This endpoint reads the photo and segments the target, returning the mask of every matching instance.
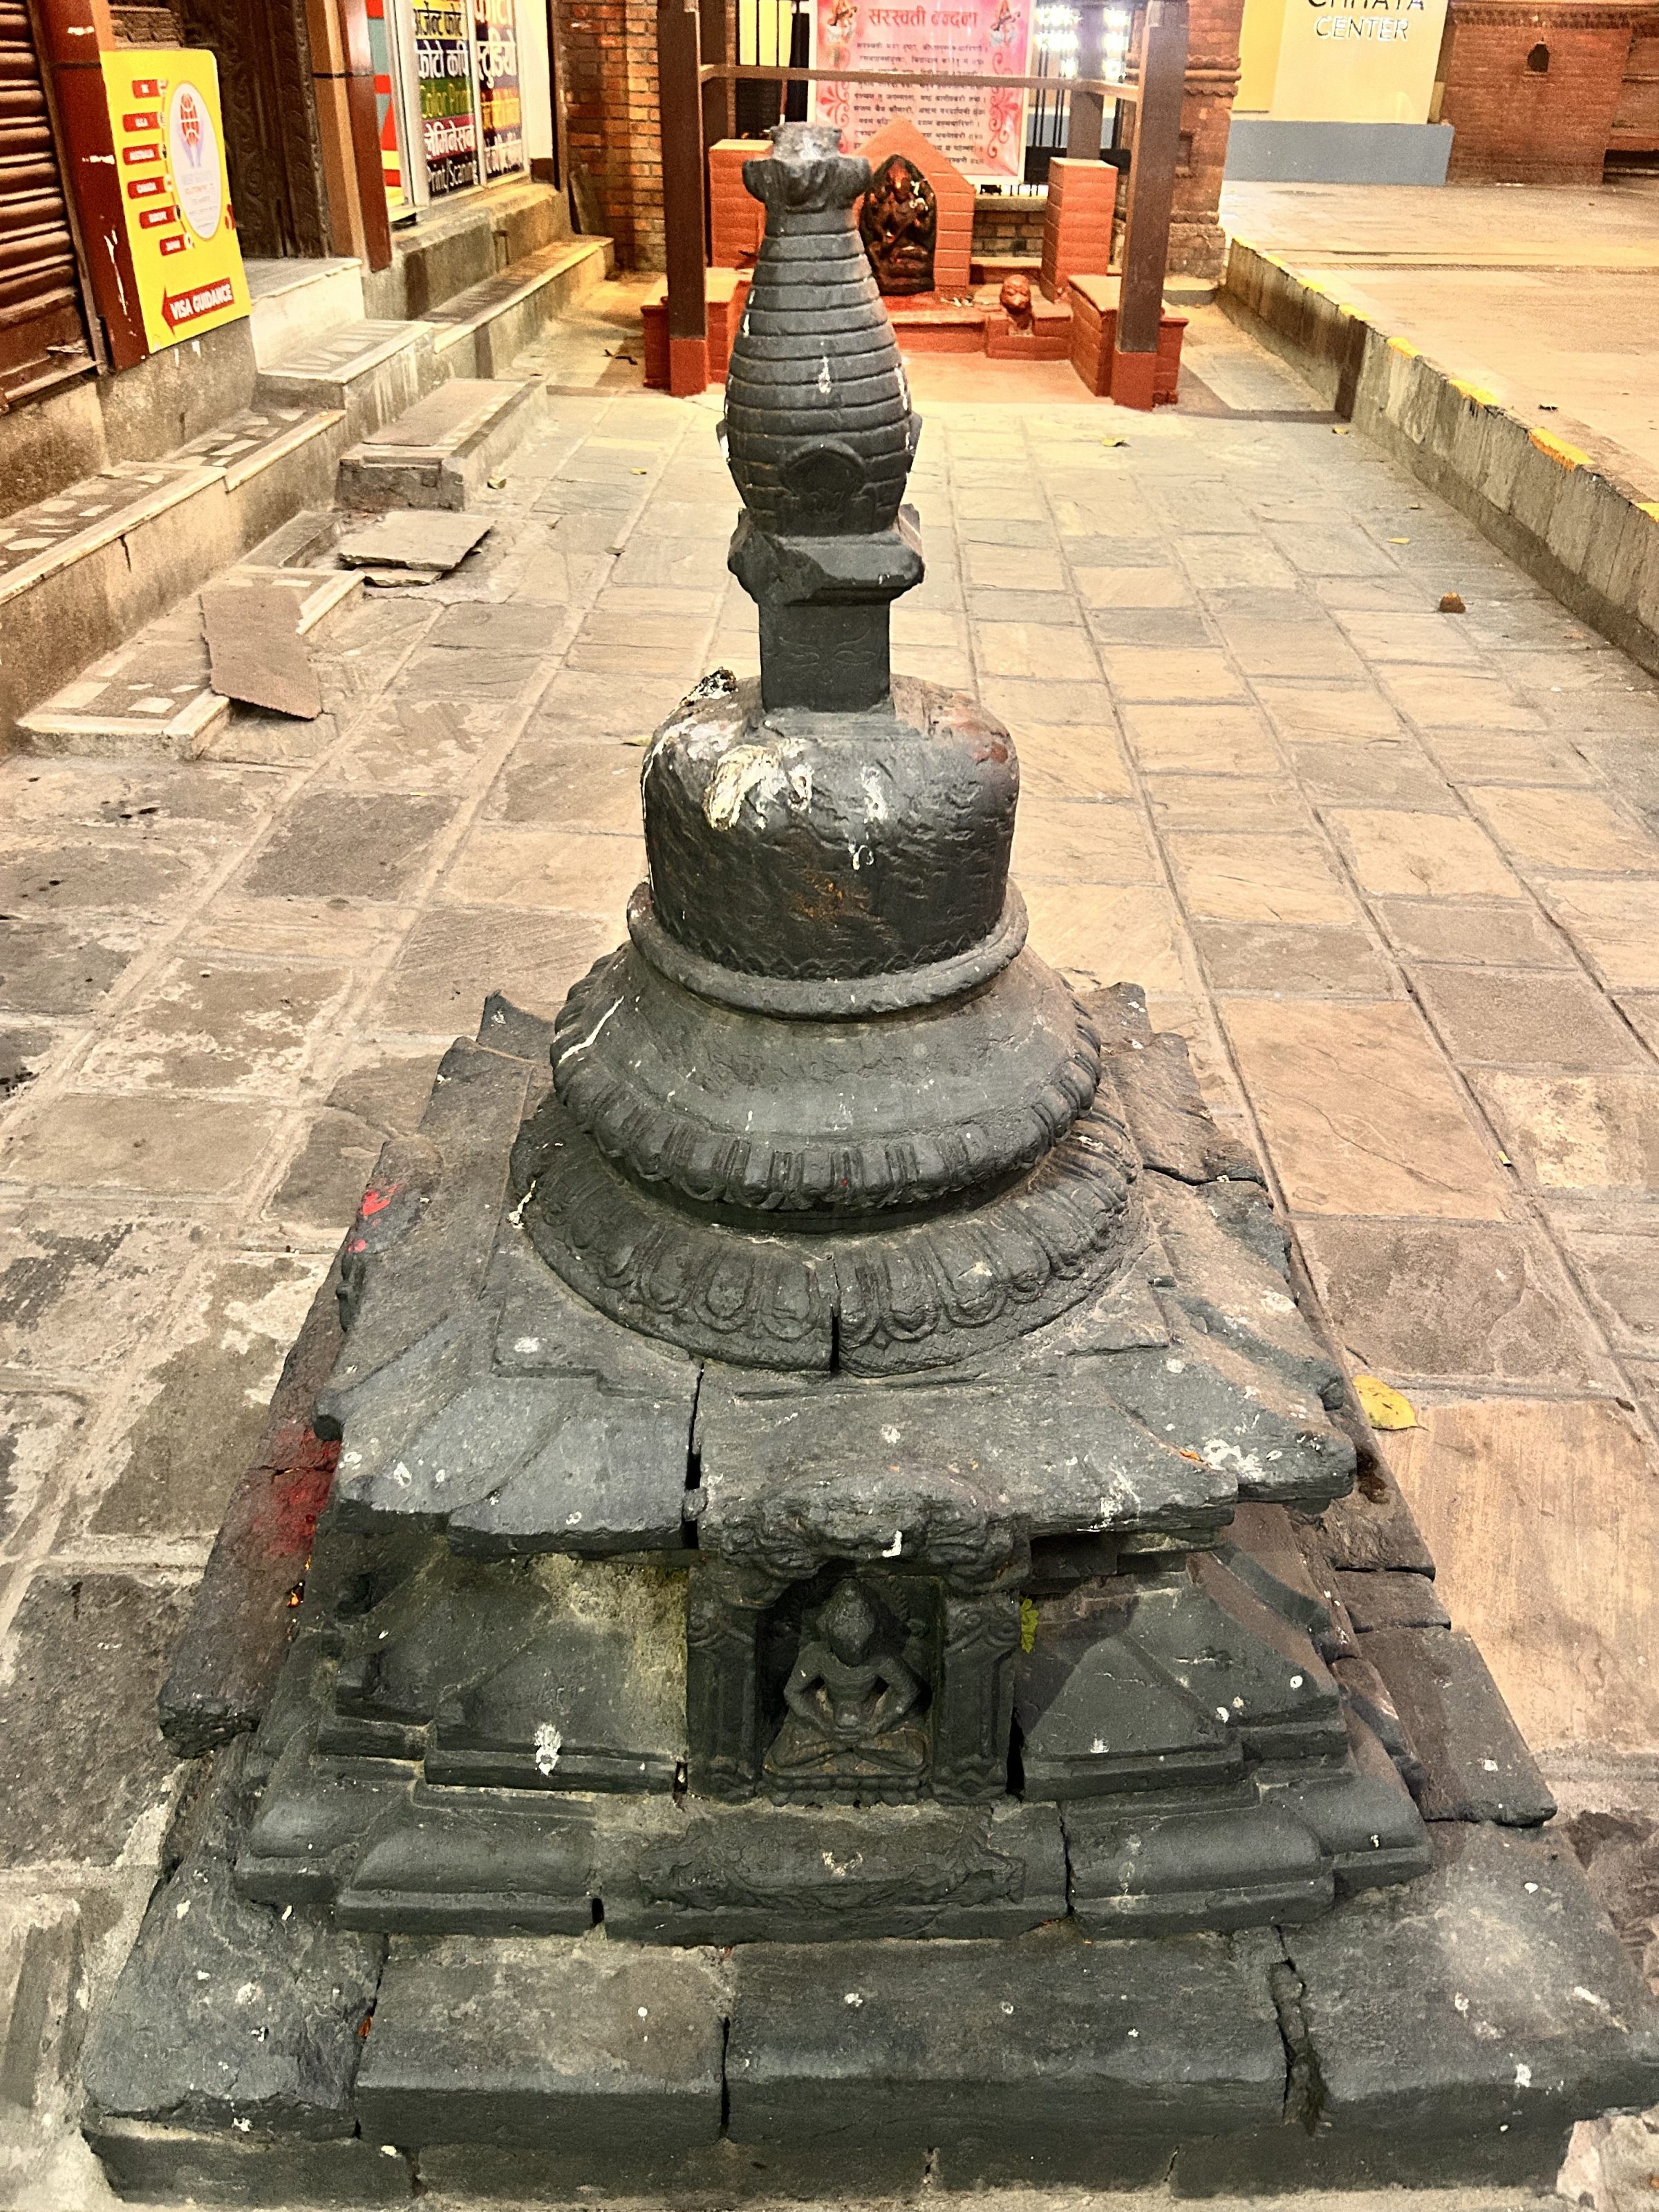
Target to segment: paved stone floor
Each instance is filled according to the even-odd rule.
[[[1041,951],[1072,975],[1147,985],[1156,1019],[1186,1032],[1217,1110],[1263,1152],[1351,1360],[1406,1390],[1423,1425],[1389,1442],[1456,1615],[1474,1634],[1571,1809],[1610,1815],[1636,1863],[1659,1820],[1655,1424],[1659,1388],[1659,694],[1451,513],[1324,417],[1285,369],[1211,311],[1193,325],[1194,409],[1126,416],[1017,368],[975,396],[955,363],[915,364],[927,581],[895,612],[897,665],[981,692],[1017,732],[1025,777],[1016,860]],[[642,870],[635,787],[643,736],[708,667],[755,665],[753,613],[723,568],[735,502],[714,438],[718,408],[640,390],[625,286],[532,357],[550,379],[545,414],[485,501],[496,525],[479,553],[444,583],[368,595],[321,649],[328,712],[314,725],[238,714],[202,763],[0,763],[0,1036],[15,1082],[0,1133],[0,2197],[36,2207],[101,2200],[66,2123],[85,1986],[105,1981],[131,1936],[180,1784],[154,1730],[152,1697],[278,1366],[387,1133],[413,1121],[441,1052],[494,988],[544,1012],[620,933],[623,898]]]
[[[1226,187],[1222,217],[1230,233],[1260,246],[1356,307],[1385,332],[1407,339],[1454,376],[1489,390],[1520,416],[1603,459],[1641,500],[1659,499],[1659,386],[1652,370],[1659,338],[1659,178],[1629,178],[1600,189],[1474,185],[1431,188],[1248,184]]]

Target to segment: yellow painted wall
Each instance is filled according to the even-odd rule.
[[[1241,80],[1233,106],[1236,112],[1265,112],[1271,107],[1279,60],[1287,0],[1245,0],[1241,31]]]
[[[1241,40],[1243,75],[1236,106],[1241,112],[1267,112],[1275,119],[1420,124],[1427,120],[1446,10],[1446,0],[1247,0]]]

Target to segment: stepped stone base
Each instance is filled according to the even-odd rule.
[[[1356,1895],[1310,1925],[1216,1935],[1090,1941],[1060,1921],[1003,1940],[744,1944],[729,1950],[620,1941],[607,1924],[567,1936],[381,1937],[342,1929],[316,1906],[268,1907],[238,1894],[231,1859],[248,1791],[242,1746],[227,1750],[179,1869],[152,1900],[131,1964],[86,2052],[87,2136],[124,2196],[248,2203],[404,2202],[412,2182],[527,2201],[666,2191],[690,2203],[920,2186],[1125,2186],[1171,2177],[1176,2195],[1398,2184],[1546,2184],[1577,2118],[1651,2100],[1659,2071],[1652,2008],[1565,1846],[1484,1823],[1435,1823],[1435,1869],[1408,1887]]]

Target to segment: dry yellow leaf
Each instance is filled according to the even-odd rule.
[[[1372,1428],[1379,1430],[1403,1430],[1419,1425],[1411,1401],[1401,1393],[1370,1374],[1358,1374],[1353,1377],[1354,1390],[1361,1407]]]

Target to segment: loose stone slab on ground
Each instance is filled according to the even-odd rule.
[[[342,562],[352,568],[421,568],[445,572],[456,567],[482,541],[493,526],[493,519],[422,512],[392,512],[376,523],[343,536],[336,549]]]
[[[200,594],[203,624],[208,647],[213,690],[222,696],[301,719],[312,719],[322,712],[322,691],[309,655],[295,627],[289,596],[271,587],[227,592],[209,587]]]

